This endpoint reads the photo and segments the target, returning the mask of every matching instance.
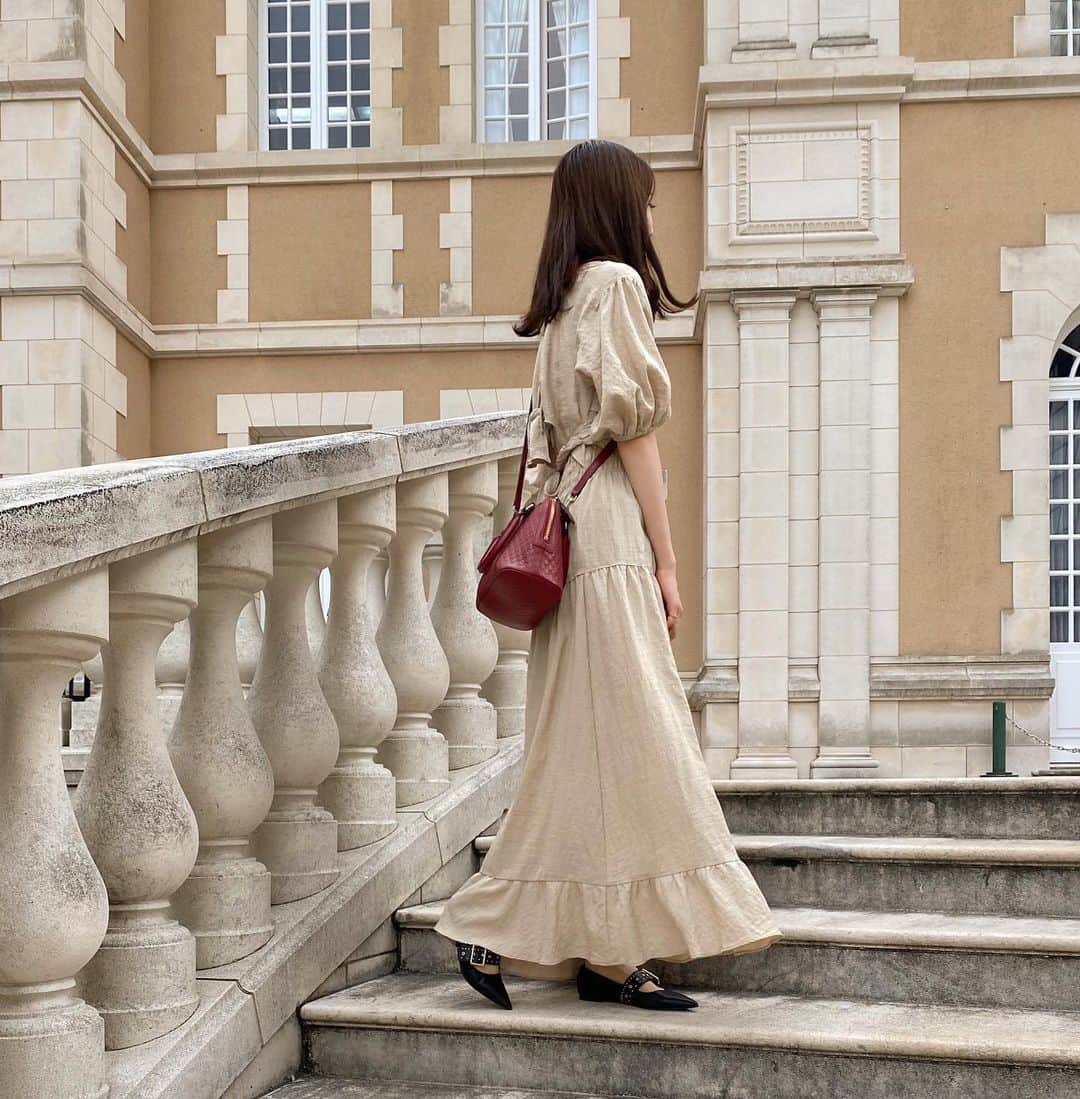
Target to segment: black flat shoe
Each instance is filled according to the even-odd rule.
[[[456,942],[460,970],[465,979],[472,987],[497,1005],[506,1009],[512,1009],[512,1005],[500,973],[490,974],[477,969],[476,965],[500,965],[501,955],[480,945]]]
[[[616,1002],[653,1010],[686,1010],[698,1006],[697,1000],[664,987],[649,991],[642,991],[640,986],[649,981],[659,984],[659,978],[646,968],[637,968],[622,984],[593,971],[583,963],[577,972],[577,988],[580,999],[592,1002]]]

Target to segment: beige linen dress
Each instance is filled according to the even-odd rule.
[[[705,765],[670,643],[653,554],[636,497],[617,451],[596,473],[572,506],[570,573],[560,605],[533,631],[527,681],[525,752],[520,787],[482,866],[447,902],[434,929],[454,940],[481,944],[503,955],[504,972],[551,978],[570,977],[583,959],[602,966],[760,951],[782,936],[749,869],[737,856]],[[670,381],[653,337],[651,312],[642,279],[633,268],[609,260],[584,264],[559,316],[541,337],[534,374],[526,498],[556,493],[566,502],[573,483],[607,440],[634,438],[661,426],[670,416]]]

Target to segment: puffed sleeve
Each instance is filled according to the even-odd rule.
[[[595,390],[598,407],[592,423],[588,442],[601,445],[611,439],[623,441],[647,434],[664,424],[670,416],[670,379],[653,334],[651,309],[645,289],[635,272],[621,273],[596,291],[584,307],[578,350],[577,370],[589,378]]]

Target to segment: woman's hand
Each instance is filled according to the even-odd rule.
[[[678,621],[682,614],[683,609],[679,593],[675,565],[657,568],[655,575],[660,587],[667,618],[667,625],[670,639],[674,639]]]

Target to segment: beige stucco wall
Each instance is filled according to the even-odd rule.
[[[914,104],[901,107],[902,234],[904,249],[915,270],[915,283],[900,304],[900,652],[942,655],[1000,652],[1000,610],[1011,605],[1011,570],[1000,562],[1000,518],[1011,511],[1010,479],[1000,468],[999,428],[1011,420],[1010,385],[999,381],[999,340],[1011,332],[1011,298],[1000,291],[1000,247],[1042,244],[1045,213],[1080,210],[1080,195],[1069,159],[1061,155],[1061,137],[1075,129],[1076,101],[1028,99],[1021,101]]]
[[[152,276],[151,251],[151,193],[124,156],[118,153],[116,157],[116,177],[126,195],[126,227],[118,224],[116,232],[116,253],[127,266],[127,295],[132,305],[148,318],[152,315],[151,298]]]
[[[529,303],[547,212],[550,190],[550,176],[480,177],[473,183],[473,294],[474,312],[481,314],[521,314]],[[695,291],[702,262],[702,209],[700,172],[687,170],[657,172],[655,240],[673,291],[682,298]]]
[[[433,317],[440,313],[440,283],[450,280],[450,251],[439,247],[440,214],[450,210],[450,188],[448,179],[394,182],[393,194],[394,212],[403,215],[403,249],[394,255],[394,279],[404,286],[404,312],[406,316]]]
[[[371,316],[371,204],[369,183],[339,183],[257,186],[249,188],[249,320],[279,320],[351,319]]]
[[[957,59],[1007,58],[1013,57],[1013,16],[1023,14],[1025,10],[1025,0],[914,0],[901,0],[900,7],[901,54],[922,61]]]
[[[621,0],[619,14],[630,19],[630,56],[621,61],[620,95],[631,99],[631,135],[691,133],[697,90],[698,69],[704,58],[704,4],[698,0],[658,3],[654,0]]]
[[[226,189],[222,187],[199,187],[184,189],[156,188],[151,193],[152,282],[151,289],[152,320],[157,324],[215,322],[217,318],[217,290],[226,286],[226,257],[217,255],[217,221],[226,218]]]
[[[448,0],[395,0],[393,7],[394,25],[402,28],[403,67],[393,71],[393,105],[402,107],[403,139],[405,144],[433,144],[439,142],[439,106],[449,103],[449,68],[439,66],[439,26],[449,23]]]
[[[150,360],[122,334],[117,335],[117,367],[127,380],[127,414],[116,416],[117,434],[117,451],[122,459],[133,459],[151,456],[151,369]]]
[[[150,81],[151,145],[155,153],[198,152],[214,151],[216,147],[216,115],[225,112],[225,78],[216,75],[216,36],[225,34],[225,4],[220,0],[150,0]]]
[[[145,142],[152,145],[151,116],[150,36],[150,0],[125,0],[125,36],[115,35],[115,65],[126,84],[126,115]]]

